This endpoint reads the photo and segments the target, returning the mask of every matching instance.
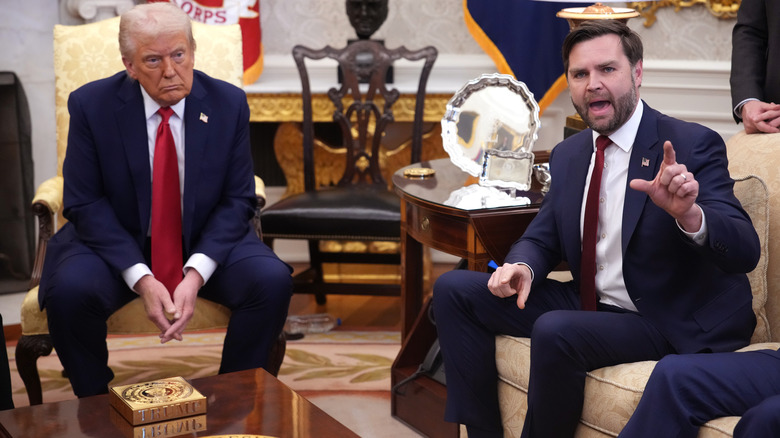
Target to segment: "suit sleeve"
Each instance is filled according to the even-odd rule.
[[[208,190],[198,190],[196,204],[196,215],[208,213],[202,226],[198,225],[199,235],[195,237],[191,253],[203,253],[218,263],[223,264],[234,247],[245,238],[256,237],[249,223],[256,212],[257,201],[254,188],[253,167],[249,138],[249,109],[246,99],[241,97],[243,91],[238,90],[234,102],[237,106],[236,117],[229,122],[236,124],[228,131],[234,134],[229,138],[220,137],[220,153],[225,153],[224,169],[208,171],[198,183],[202,184],[215,173],[221,175],[221,181],[211,181],[221,187],[215,199],[204,199],[202,195]],[[205,167],[214,163],[204,163]]]
[[[64,186],[64,216],[73,224],[78,238],[106,262],[109,266],[117,271],[121,271],[137,263],[145,263],[139,244],[120,222],[105,190],[101,160],[86,110],[86,105],[92,104],[84,93],[73,92],[68,101],[70,120],[67,151],[63,166]]]
[[[707,244],[698,248],[702,255],[709,259],[723,271],[735,273],[746,273],[754,270],[760,256],[760,241],[750,218],[744,210],[733,192],[734,183],[729,174],[726,148],[721,137],[713,131],[707,130],[694,147],[690,149],[690,156],[678,156],[678,161],[686,163],[688,170],[692,172],[699,183],[700,191],[696,202],[702,209],[707,218],[708,234]]]
[[[730,81],[732,98],[732,109],[745,99],[754,98],[765,101],[764,85],[766,81],[767,67],[768,34],[767,11],[763,0],[749,0],[741,3],[738,13],[737,22],[733,28],[732,41],[732,56]]]
[[[539,211],[521,237],[512,245],[505,259],[505,263],[514,263],[521,262],[526,264],[534,271],[534,285],[544,279],[564,258],[562,249],[560,223],[557,213],[561,209],[556,207],[562,198],[563,186],[567,181],[557,170],[562,168],[564,164],[555,162],[556,149],[552,149],[550,157],[551,182],[550,190],[545,197]]]

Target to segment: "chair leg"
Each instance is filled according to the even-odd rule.
[[[310,264],[311,269],[315,272],[314,280],[314,284],[320,283],[324,283],[324,275],[320,250],[319,247],[319,241],[315,240],[309,240],[308,243],[309,248]],[[315,291],[315,300],[317,305],[325,305],[327,301],[326,294],[320,291]]]
[[[286,333],[282,330],[271,350],[268,362],[267,371],[275,377],[277,377],[281,367],[286,351]]]
[[[27,392],[30,405],[37,405],[42,404],[42,388],[37,366],[37,361],[39,357],[51,354],[53,347],[50,335],[46,334],[40,335],[22,335],[18,340],[15,352],[17,368],[19,374],[23,381]]]

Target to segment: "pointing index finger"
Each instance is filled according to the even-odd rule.
[[[676,164],[676,154],[674,150],[673,146],[671,142],[667,140],[664,144],[664,164],[668,166]]]

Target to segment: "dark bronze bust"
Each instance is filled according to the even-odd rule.
[[[346,0],[346,10],[350,23],[355,30],[359,39],[369,39],[374,32],[376,32],[386,19],[388,14],[388,0]]]

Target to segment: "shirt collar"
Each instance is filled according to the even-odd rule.
[[[142,93],[144,105],[145,117],[147,120],[153,116],[161,107],[158,103],[153,100],[142,86],[140,88]],[[183,119],[186,97],[170,107],[173,109],[174,113],[179,119]]]
[[[634,143],[643,114],[643,101],[640,99],[631,117],[617,130],[609,136],[610,139],[613,143],[626,152],[630,151]],[[600,134],[593,130],[592,136],[595,151],[595,140]]]

